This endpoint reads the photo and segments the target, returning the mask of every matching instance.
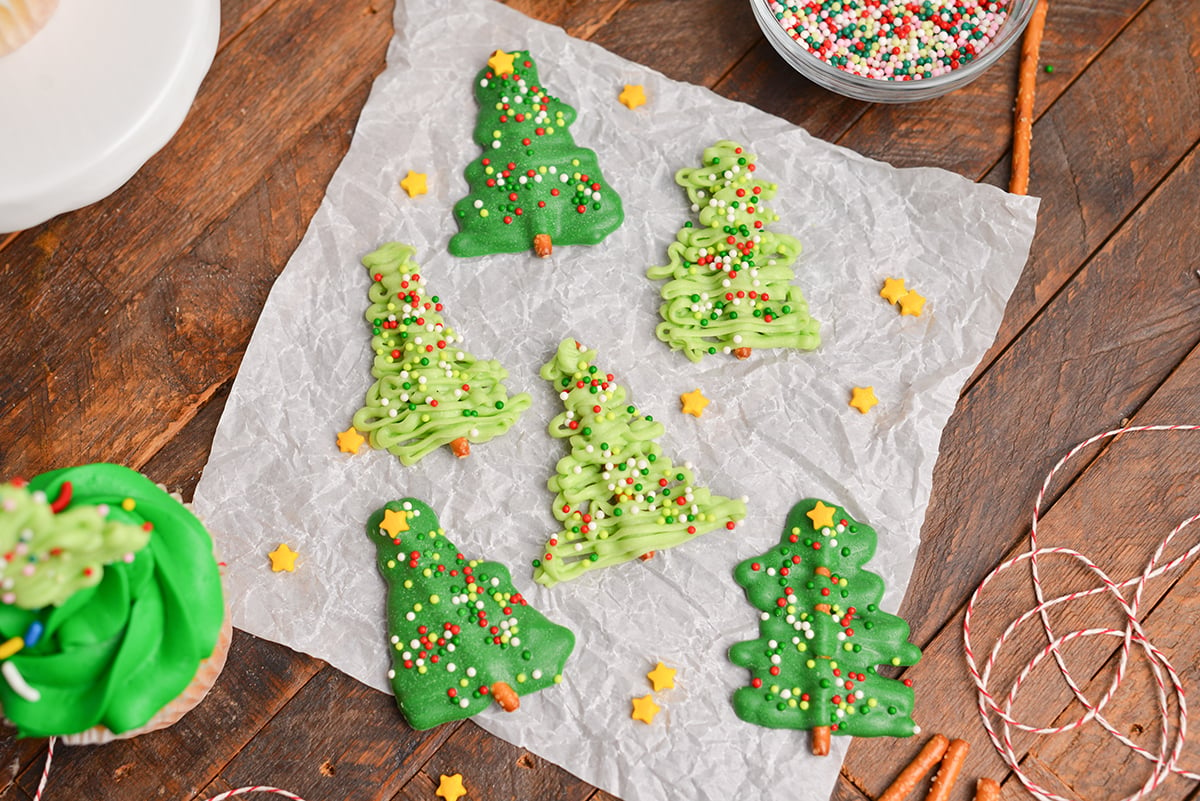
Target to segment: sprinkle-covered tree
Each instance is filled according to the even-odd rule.
[[[532,401],[526,392],[510,397],[502,382],[508,374],[497,361],[479,359],[458,347],[463,338],[443,322],[441,299],[427,293],[424,280],[412,258],[415,251],[410,245],[389,242],[362,259],[374,282],[369,291],[371,304],[364,315],[372,328],[374,357],[372,375],[377,379],[367,391],[363,407],[353,416],[353,426],[367,436],[371,447],[392,451],[405,465],[412,465],[441,445],[449,444],[457,456],[469,454],[469,443],[483,443],[506,432]]]
[[[733,645],[728,656],[733,663],[751,670],[750,683],[734,692],[734,710],[743,720],[767,727],[813,730],[813,753],[827,753],[829,733],[859,736],[908,736],[920,731],[911,718],[914,697],[909,682],[886,678],[875,672],[879,664],[900,666],[916,664],[922,652],[908,641],[909,627],[904,620],[877,608],[884,591],[883,579],[861,567],[873,556],[877,543],[875,530],[851,518],[843,508],[809,498],[791,507],[779,545],[762,555],[743,561],[735,570],[735,579],[745,590],[749,601],[761,612],[759,638]]]
[[[554,358],[540,372],[558,391],[566,409],[552,420],[549,431],[552,437],[568,440],[572,451],[559,461],[547,487],[556,494],[553,511],[563,528],[548,541],[542,557],[534,561],[536,580],[547,587],[585,572],[638,558],[679,544],[717,528],[733,529],[745,515],[745,502],[711,494],[707,488],[695,486],[690,465],[676,466],[663,454],[657,440],[665,429],[649,415],[641,415],[611,373],[600,371],[594,364],[596,353],[570,338],[561,343]]]
[[[519,706],[519,697],[562,682],[562,669],[576,642],[571,631],[548,620],[514,589],[509,571],[501,564],[468,559],[447,539],[435,513],[424,502],[408,498],[388,503],[369,517],[366,533],[376,547],[378,567],[387,584],[387,621],[393,668],[388,672],[400,710],[415,729],[424,729],[477,714],[494,700],[509,712]]]
[[[775,196],[777,186],[755,177],[755,159],[735,142],[722,141],[704,151],[702,166],[678,170],[675,181],[685,188],[699,219],[698,228],[688,221],[668,248],[669,264],[647,270],[651,280],[671,279],[662,287],[661,322],[655,330],[659,338],[694,361],[719,351],[747,359],[753,347],[813,350],[820,344],[819,325],[809,314],[807,304],[799,289],[790,283],[795,278],[791,268],[802,247],[792,236],[766,230],[779,217],[763,203]]]
[[[574,109],[548,93],[538,78],[537,67],[527,51],[496,51],[476,79],[475,92],[480,107],[474,138],[484,152],[464,170],[471,192],[455,205],[454,214],[461,230],[449,242],[450,253],[466,257],[498,253],[522,252],[532,247],[539,256],[549,256],[552,245],[597,244],[623,222],[621,199],[602,177],[595,152],[575,145],[569,129],[577,114]]]

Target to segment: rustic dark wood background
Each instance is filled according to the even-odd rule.
[[[961,654],[961,619],[969,593],[998,560],[1023,548],[1033,498],[1045,472],[1073,443],[1122,423],[1200,422],[1200,4],[1193,0],[1052,0],[1039,75],[1030,192],[1043,198],[1031,256],[1009,305],[996,343],[969,381],[945,433],[916,569],[902,611],[926,657],[907,673],[918,686],[917,716],[926,729],[967,739],[973,747],[953,799],[968,799],[977,776],[1001,779],[1006,798],[1025,795],[986,742]],[[0,476],[30,475],[63,465],[102,460],[126,463],[190,495],[205,463],[217,421],[267,292],[301,237],[344,153],[392,32],[392,5],[385,0],[223,0],[220,50],[183,129],[128,184],[102,202],[0,240],[0,367]],[[105,747],[57,750],[47,799],[197,799],[249,783],[275,784],[315,801],[339,799],[432,799],[439,774],[462,772],[472,800],[607,801],[612,797],[466,721],[415,734],[404,725],[391,700],[312,658],[238,632],[223,676],[206,702],[168,730]],[[1017,54],[1013,51],[973,85],[939,100],[892,107],[845,100],[799,78],[768,48],[743,0],[511,0],[511,5],[649,67],[782,116],[820,137],[899,166],[938,166],[1001,188],[1007,185]],[[1120,439],[1074,463],[1051,493],[1044,538],[1082,549],[1120,577],[1134,574],[1174,523],[1200,508],[1200,434],[1144,435]],[[1084,798],[1117,798],[1137,788],[1150,769],[1093,732],[1034,742],[1017,738],[1027,771]],[[1149,587],[1147,629],[1192,686],[1198,675],[1200,600],[1193,569]],[[920,746],[920,739],[855,741],[834,795],[840,801],[874,799]],[[45,742],[0,738],[0,798],[32,799],[45,755]],[[1113,703],[1114,724],[1154,748],[1157,727],[1145,666],[1135,661],[1132,686]],[[1047,722],[1079,714],[1060,683],[1033,681],[1023,708]],[[1092,688],[1106,685],[1116,640],[1075,646],[1068,657]],[[1113,603],[1096,598],[1066,618],[1078,625],[1119,623]],[[1173,777],[1157,797],[1190,798],[1195,785]]]

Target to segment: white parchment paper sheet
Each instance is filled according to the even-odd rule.
[[[791,504],[811,495],[842,504],[881,533],[873,568],[889,585],[885,608],[897,609],[912,568],[942,431],[964,381],[991,342],[1034,235],[1036,203],[937,169],[899,170],[815,139],[785,121],[651,71],[488,0],[460,0],[450,20],[437,0],[399,0],[386,71],[376,80],[349,150],[303,240],[272,290],[237,378],[194,501],[227,559],[233,621],[241,629],[317,656],[373,687],[388,690],[383,588],[363,526],[371,510],[410,494],[429,502],[465,554],[503,561],[533,605],[578,634],[563,686],[526,697],[515,715],[492,710],[476,718],[482,726],[628,801],[828,798],[848,741],[835,737],[832,757],[807,757],[807,733],[761,729],[736,719],[728,698],[748,676],[725,659],[730,644],[758,636],[757,613],[731,578],[733,565],[774,545]],[[749,515],[736,532],[714,532],[649,561],[610,568],[549,590],[533,584],[530,564],[555,526],[545,485],[565,447],[545,432],[561,401],[536,372],[568,335],[599,351],[598,364],[617,375],[640,408],[665,423],[664,449],[676,462],[692,461],[700,483],[723,495],[748,496]],[[696,366],[655,339],[659,288],[643,272],[666,259],[666,246],[691,214],[673,173],[698,164],[703,148],[722,138],[738,139],[759,157],[759,177],[779,183],[776,228],[803,241],[796,277],[822,327],[823,345],[816,353],[756,350],[747,362],[713,356]],[[545,262],[524,254],[461,260],[447,255],[454,202],[468,192],[462,168],[480,153],[470,136],[478,113],[471,89],[475,75],[496,48],[531,50],[545,86],[580,112],[571,130],[578,144],[598,150],[602,171],[625,200],[626,223],[597,247],[560,248]],[[340,453],[335,442],[371,384],[365,254],[389,239],[409,242],[467,350],[507,366],[510,392],[530,391],[534,403],[509,433],[458,461],[444,448],[410,469],[385,452]],[[678,669],[677,688],[655,694],[662,711],[651,726],[630,719],[630,700],[651,691],[645,675],[659,659]],[[877,294],[886,276],[902,277],[929,300],[922,317],[903,317]],[[296,573],[271,573],[266,554],[284,541],[300,553]],[[700,420],[680,413],[679,394],[699,388],[713,401]],[[847,406],[852,387],[872,385],[881,403],[866,416]],[[429,174],[430,194],[410,199],[397,185],[409,169]],[[616,101],[624,83],[644,84],[649,104],[631,111]]]

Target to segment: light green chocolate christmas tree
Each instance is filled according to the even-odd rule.
[[[129,561],[149,542],[150,532],[141,527],[108,519],[106,509],[97,505],[65,508],[70,500],[70,484],[66,485],[62,495],[51,503],[42,492],[32,492],[22,483],[0,484],[0,551],[5,557],[0,563],[0,602],[27,610],[60,605],[78,591],[98,584],[103,576],[105,565],[121,560]]]
[[[548,541],[542,557],[534,561],[536,580],[547,587],[585,572],[634,559],[671,547],[718,528],[733,529],[746,513],[745,502],[711,494],[707,488],[696,486],[690,466],[675,466],[656,441],[665,429],[648,415],[641,415],[611,373],[601,371],[593,364],[597,353],[570,339],[562,341],[553,360],[543,367],[540,374],[558,390],[566,410],[553,419],[548,430],[552,437],[569,440],[571,452],[560,460],[547,487],[556,494],[553,511],[563,528]]]
[[[552,245],[597,244],[623,222],[621,199],[602,176],[594,151],[576,145],[569,130],[577,115],[574,109],[549,93],[539,80],[537,67],[527,51],[495,52],[476,79],[475,94],[480,106],[474,137],[484,152],[464,170],[471,192],[456,204],[453,212],[461,230],[449,242],[450,253],[464,257],[535,250],[540,257],[549,255]]]
[[[771,728],[812,729],[814,744],[831,733],[859,736],[908,736],[920,731],[911,718],[914,697],[909,682],[886,678],[876,673],[876,665],[908,666],[918,662],[922,652],[908,641],[909,627],[903,619],[878,609],[885,588],[881,577],[861,568],[876,552],[876,531],[850,517],[843,508],[809,498],[796,504],[789,513],[779,545],[760,556],[745,560],[735,568],[735,580],[744,588],[751,604],[761,611],[759,638],[734,645],[729,652],[730,661],[751,671],[750,683],[734,691],[734,710],[743,720]]]
[[[388,674],[400,709],[414,729],[425,729],[453,720],[469,717],[487,708],[493,699],[509,712],[519,706],[519,697],[562,682],[562,670],[576,642],[571,631],[548,620],[517,592],[507,569],[501,564],[465,558],[447,538],[432,508],[414,498],[390,502],[370,516],[366,533],[376,547],[378,567],[388,586],[387,616],[392,667]]]
[[[764,204],[776,194],[777,186],[755,177],[755,159],[735,142],[722,141],[704,151],[702,166],[677,171],[676,182],[686,189],[700,224],[686,223],[668,249],[669,264],[647,270],[651,280],[671,279],[662,287],[661,322],[655,330],[659,338],[694,361],[722,351],[746,359],[753,348],[793,348],[811,351],[820,345],[819,324],[809,315],[808,306],[799,289],[790,283],[795,278],[791,268],[802,247],[794,237],[767,230],[779,217]]]
[[[388,243],[362,259],[374,282],[369,291],[371,304],[364,315],[372,327],[374,358],[371,374],[377,379],[367,391],[363,407],[353,416],[353,428],[366,435],[372,447],[390,451],[410,466],[441,445],[450,445],[457,456],[469,454],[469,443],[483,443],[506,432],[532,401],[526,392],[510,397],[503,383],[508,374],[497,361],[479,359],[460,348],[463,338],[444,322],[439,296],[428,294],[417,264],[411,260],[415,249],[402,243]]]

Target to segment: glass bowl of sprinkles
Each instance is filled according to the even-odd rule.
[[[753,12],[768,41],[796,71],[821,86],[849,97],[873,102],[900,103],[934,98],[970,83],[1018,41],[1038,0],[750,0]]]

